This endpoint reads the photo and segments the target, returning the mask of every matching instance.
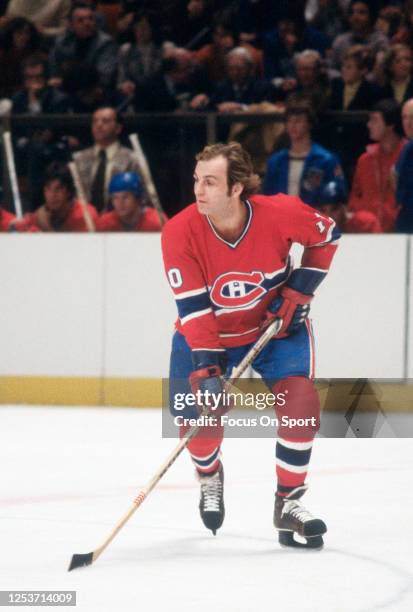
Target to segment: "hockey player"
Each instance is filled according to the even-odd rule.
[[[88,231],[81,204],[76,198],[75,188],[71,174],[65,165],[53,162],[47,170],[43,190],[45,203],[34,212],[25,214],[22,219],[16,219],[11,225],[11,229],[21,232],[31,231],[52,232],[84,232]],[[92,205],[86,204],[89,214],[95,224],[97,219],[97,211]]]
[[[279,316],[283,322],[281,329],[256,358],[253,365],[274,395],[285,393],[288,398],[284,408],[277,407],[278,422],[283,423],[282,416],[307,419],[313,426],[291,429],[284,425],[279,427],[276,448],[277,491],[275,495],[274,522],[282,545],[318,548],[323,545],[322,534],[327,530],[324,521],[314,518],[299,501],[306,489],[305,481],[314,437],[319,426],[320,401],[312,381],[314,370],[314,345],[308,313],[315,290],[326,275],[336,248],[335,241],[339,236],[334,221],[304,204],[296,197],[279,194],[274,196],[253,195],[259,188],[259,178],[253,174],[250,156],[236,143],[209,145],[198,155],[194,176],[195,202],[170,220],[164,227],[162,241],[165,269],[176,300],[179,315],[173,340],[170,369],[171,409],[174,415],[174,393],[198,392],[216,394],[223,390],[223,379],[242,359],[268,322]],[[215,534],[224,519],[223,483],[224,477],[220,454],[223,432],[222,426],[203,426],[187,447],[198,474],[201,488],[200,511],[203,522]],[[301,267],[292,271],[289,254],[293,241],[305,246]],[[197,408],[186,405],[184,417],[197,417]],[[304,537],[305,543],[293,539],[294,532]]]
[[[143,199],[144,191],[142,182],[140,176],[134,172],[125,172],[114,175],[111,180],[109,186],[109,194],[111,198],[111,203],[114,210],[102,214],[97,221],[97,229],[102,232],[117,231],[161,231],[161,225],[157,211],[153,208],[144,205]]]

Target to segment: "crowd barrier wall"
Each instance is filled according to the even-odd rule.
[[[159,406],[161,402],[161,378],[167,377],[170,345],[176,313],[175,305],[163,271],[159,234],[65,234],[59,235],[31,234],[25,235],[7,234],[0,237],[0,258],[3,270],[0,295],[2,329],[0,347],[0,403],[145,406]],[[317,349],[316,374],[318,378],[413,378],[413,329],[410,306],[413,302],[413,253],[410,247],[411,238],[403,235],[347,235],[342,238],[331,272],[318,291],[312,307]]]

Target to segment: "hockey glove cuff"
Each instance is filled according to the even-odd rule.
[[[211,414],[222,414],[222,408],[224,388],[224,382],[222,376],[222,369],[215,365],[196,370],[190,374],[189,380],[192,391],[197,396],[197,406],[200,413],[205,406],[210,407]]]
[[[201,412],[205,405],[212,407],[211,414],[223,413],[220,409],[220,400],[223,396],[224,386],[223,374],[225,370],[227,358],[225,351],[212,351],[204,350],[200,351],[194,350],[192,353],[192,360],[195,368],[189,378],[190,385],[193,393],[199,398],[199,391],[201,394],[202,401],[198,401],[198,408]]]

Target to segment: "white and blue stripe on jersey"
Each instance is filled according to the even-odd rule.
[[[233,312],[238,312],[254,308],[263,296],[262,296],[253,303],[246,306],[234,308],[222,308],[213,303],[210,298],[210,288],[204,287],[193,290],[175,294],[179,317],[182,325],[193,319],[215,311],[216,316]],[[265,291],[264,295],[286,282],[291,272],[291,261],[290,257],[285,267],[270,273],[263,273],[263,279],[261,286]]]

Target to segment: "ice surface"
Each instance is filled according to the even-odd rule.
[[[224,446],[226,520],[215,538],[203,527],[198,514],[198,488],[188,456],[182,455],[94,565],[68,573],[67,569],[72,553],[87,553],[98,547],[129,508],[140,487],[153,476],[177,441],[161,439],[161,418],[159,410],[75,408],[0,407],[0,590],[76,590],[78,610],[95,611],[246,612],[276,611],[345,612],[382,610],[413,611],[413,441],[409,439],[318,439],[314,447],[308,492],[303,500],[312,513],[325,519],[329,528],[323,552],[281,550],[272,523],[274,476],[274,441],[226,439]]]

